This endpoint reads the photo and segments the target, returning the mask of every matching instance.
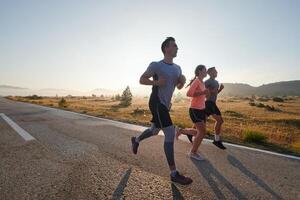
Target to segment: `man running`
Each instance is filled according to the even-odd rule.
[[[210,92],[210,94],[206,101],[206,112],[207,116],[212,116],[216,122],[215,123],[215,128],[214,126],[215,134],[215,135],[213,143],[215,145],[221,149],[226,149],[226,148],[223,144],[220,138],[221,131],[221,127],[223,123],[224,122],[219,109],[216,104],[217,96],[224,88],[224,84],[219,85],[218,81],[214,79],[216,78],[218,73],[215,67],[212,67],[207,70],[207,74],[210,76],[208,80],[205,81],[205,86]]]
[[[184,86],[185,82],[185,78],[182,74],[180,66],[176,65],[173,60],[177,55],[178,48],[175,42],[175,38],[169,37],[161,44],[161,49],[164,55],[164,59],[160,61],[156,62],[152,62],[147,69],[143,74],[140,79],[140,84],[147,85],[152,85],[152,91],[149,102],[149,107],[152,114],[152,123],[151,127],[147,129],[143,132],[137,137],[131,137],[132,147],[133,154],[137,154],[139,143],[143,140],[150,137],[158,134],[160,130],[163,130],[165,136],[164,145],[164,150],[171,173],[170,176],[171,181],[184,185],[192,184],[192,179],[191,179],[180,174],[176,169],[174,158],[174,146],[175,128],[173,124],[169,113],[170,109],[172,95],[176,86],[179,90]],[[152,76],[153,80],[150,79]]]

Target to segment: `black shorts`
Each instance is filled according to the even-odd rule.
[[[221,115],[221,113],[215,102],[211,101],[207,101],[205,102],[206,106],[206,112],[207,116],[214,115],[222,116]]]
[[[173,123],[170,116],[168,108],[166,106],[159,102],[159,100],[155,99],[157,100],[150,100],[149,105],[150,110],[152,114],[152,118],[151,122],[154,123],[156,128],[163,128],[168,127],[173,125]]]
[[[205,124],[206,120],[206,116],[205,109],[201,110],[199,109],[190,108],[189,111],[190,117],[193,123],[202,122],[204,122]]]

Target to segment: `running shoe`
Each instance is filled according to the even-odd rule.
[[[183,176],[184,175],[180,175],[178,171],[177,171],[175,175],[175,176],[170,175],[171,181],[175,183],[177,183],[183,185],[188,185],[192,183],[193,181],[191,178]]]
[[[137,153],[139,145],[138,141],[137,143],[136,141],[136,137],[132,137],[131,139],[132,145],[132,150],[134,154],[138,154]]]

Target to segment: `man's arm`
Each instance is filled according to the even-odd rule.
[[[179,90],[183,88],[186,82],[186,79],[184,75],[181,75],[178,80],[177,86],[177,90],[178,88]]]
[[[164,79],[157,80],[153,80],[149,79],[153,76],[147,75],[145,72],[140,78],[140,84],[145,85],[161,86],[165,85],[166,80]]]
[[[206,88],[209,90],[210,94],[218,94],[219,90],[218,92],[218,88],[208,88],[210,87]]]
[[[224,86],[225,85],[221,84],[219,90],[218,88],[218,92],[216,93],[220,93],[224,88]]]
[[[157,67],[156,62],[152,62],[148,67],[145,72],[144,72],[140,78],[139,82],[141,83],[139,84],[146,85],[161,86],[165,85],[166,82],[165,79],[164,79],[160,77],[160,79],[158,80],[151,80],[150,78],[154,76]]]

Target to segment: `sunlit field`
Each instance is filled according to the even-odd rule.
[[[280,97],[279,99],[255,97],[224,97],[219,99],[217,103],[222,113],[225,122],[222,131],[224,141],[262,148],[280,152],[300,155],[300,97]],[[87,114],[135,124],[149,125],[151,116],[148,107],[148,98],[137,97],[132,99],[132,104],[126,108],[119,105],[120,102],[110,97],[64,97],[65,102],[59,105],[59,101],[61,101],[61,97],[41,97],[35,98],[13,97],[9,97],[10,99],[64,109]],[[171,114],[174,124],[181,127],[191,127],[192,123],[188,115],[189,99],[175,96],[173,99]],[[207,138],[213,137],[213,131],[214,121],[208,118],[207,127]]]

